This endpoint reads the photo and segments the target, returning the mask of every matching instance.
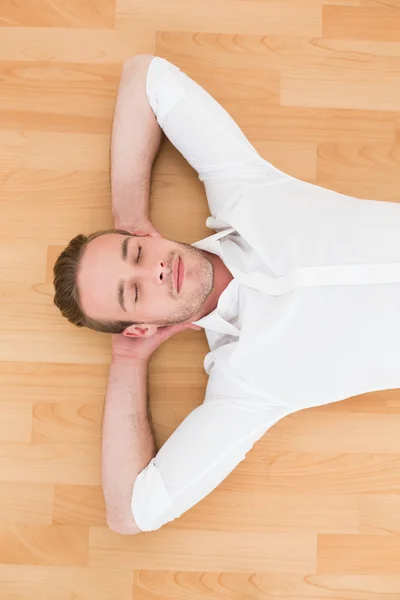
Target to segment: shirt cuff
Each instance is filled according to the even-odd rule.
[[[171,509],[171,500],[160,473],[155,464],[153,459],[139,474],[136,479],[134,484],[131,505],[132,513],[137,526],[143,531],[150,531],[158,529],[171,519],[166,515],[167,511]]]

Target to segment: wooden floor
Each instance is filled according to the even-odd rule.
[[[1,0],[0,5],[0,336],[0,596],[1,600],[400,600],[400,389],[354,397],[338,404],[294,414],[278,423],[216,491],[177,521],[156,532],[128,538],[111,533],[106,527],[100,480],[100,430],[111,342],[105,335],[75,329],[61,318],[52,303],[52,266],[56,255],[72,236],[110,226],[109,147],[113,110],[122,61],[136,52],[150,52],[170,59],[203,85],[228,109],[263,156],[290,174],[354,196],[400,202],[400,0]],[[152,360],[150,378],[151,405],[158,441],[163,442],[202,398],[207,381],[202,362],[207,349],[204,333],[187,332],[168,341]],[[203,189],[195,174],[166,142],[155,167],[151,217],[164,236],[190,243],[212,233],[204,227],[208,211]]]

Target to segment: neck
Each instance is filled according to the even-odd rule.
[[[209,252],[202,250],[207,259],[212,263],[214,271],[214,283],[212,291],[198,313],[189,320],[192,322],[198,320],[215,310],[221,295],[226,288],[233,279],[232,275],[219,256]]]

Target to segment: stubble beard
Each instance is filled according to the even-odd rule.
[[[184,306],[181,306],[166,319],[161,320],[156,323],[159,326],[166,326],[178,324],[189,320],[198,313],[200,309],[212,291],[214,283],[214,269],[213,265],[200,250],[190,245],[179,242],[178,244],[184,251],[184,256],[195,260],[197,264],[199,285],[185,300]]]

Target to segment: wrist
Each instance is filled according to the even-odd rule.
[[[143,223],[148,221],[149,219],[147,215],[144,211],[140,211],[133,214],[131,213],[129,214],[129,218],[125,218],[121,216],[114,214],[114,228],[131,232],[135,230],[139,223]]]
[[[135,227],[138,223],[147,222],[149,219],[149,191],[144,185],[132,186],[134,185],[124,186],[118,186],[114,183],[112,187],[113,207],[112,211],[115,225],[119,227],[125,227],[128,231]]]
[[[125,364],[132,367],[147,368],[148,362],[150,357],[147,357],[139,355],[129,355],[114,353],[112,353],[112,357],[111,364],[117,365],[121,365]]]

